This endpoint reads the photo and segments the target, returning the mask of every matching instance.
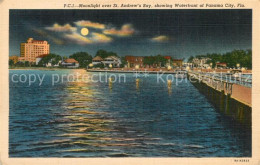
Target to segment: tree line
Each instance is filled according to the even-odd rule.
[[[60,61],[68,58],[72,58],[78,61],[79,63],[79,67],[84,68],[85,68],[92,62],[92,58],[93,58],[89,53],[85,52],[76,52],[68,57],[62,56],[57,54],[51,53],[44,57],[40,60],[37,66],[34,64],[32,64],[28,61],[22,62],[18,62],[15,64],[13,60],[9,60],[9,66],[27,67],[31,66],[38,67],[43,67],[47,65],[49,63],[51,63],[52,66],[55,65],[59,64]],[[102,50],[98,50],[94,57],[99,56],[104,59],[105,58],[109,56],[114,56],[118,57],[117,53],[113,52],[109,52],[101,49]]]
[[[56,54],[51,53],[40,60],[37,66],[34,64],[32,64],[27,61],[23,62],[19,62],[15,64],[14,63],[12,60],[9,60],[9,64],[10,66],[14,66],[29,67],[29,66],[42,67],[46,66],[49,62],[53,66],[59,64],[60,61],[68,58],[72,58],[78,61],[79,63],[79,67],[81,68],[85,68],[91,63],[93,58],[89,53],[85,52],[77,52],[67,57],[66,57]],[[162,55],[158,55],[156,56],[148,56],[144,57],[143,63],[146,65],[152,65],[157,64],[157,66],[165,66],[167,61]],[[101,49],[97,51],[94,57],[99,56],[104,59],[110,56],[115,56],[120,58],[121,60],[121,67],[124,67],[127,63],[127,62],[125,57],[119,57],[115,52],[103,50],[104,49]],[[105,67],[103,63],[93,66],[103,68]]]
[[[236,67],[237,64],[240,64],[241,67],[245,67],[249,69],[252,69],[252,50],[250,49],[246,50],[233,50],[233,51],[222,54],[214,53],[203,55],[198,55],[189,57],[188,62],[192,63],[194,58],[199,58],[197,59],[205,58],[209,58],[209,60],[207,61],[207,65],[208,64],[212,63],[212,67],[215,67],[218,62],[222,63],[226,63],[228,68],[229,67],[232,68]]]

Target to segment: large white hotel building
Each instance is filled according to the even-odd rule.
[[[28,38],[28,39],[26,43],[21,43],[20,48],[20,54],[19,61],[23,61],[36,62],[36,57],[37,57],[44,54],[49,54],[50,52],[50,46],[47,41],[39,40],[35,40],[32,38]]]

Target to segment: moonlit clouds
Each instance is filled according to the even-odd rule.
[[[125,37],[133,35],[135,33],[135,29],[134,29],[132,24],[126,24],[122,26],[121,29],[117,30],[119,29],[113,28],[107,29],[103,31],[104,34],[117,36],[121,37]]]
[[[164,35],[159,35],[161,36],[156,36],[151,39],[151,41],[156,42],[165,42],[169,41],[169,37],[168,37]]]
[[[93,42],[100,43],[108,43],[114,40],[112,38],[100,33],[92,33],[92,35],[91,39]]]
[[[205,54],[208,52],[216,51],[216,53],[223,53],[231,51],[235,49],[250,49],[252,46],[252,10],[244,10],[240,12],[230,10],[218,10],[211,12],[204,10],[194,10],[190,11],[184,10],[83,10],[50,10],[46,11],[36,10],[10,10],[9,14],[10,46],[10,54],[19,54],[20,45],[16,42],[23,43],[27,37],[32,37],[39,40],[45,40],[49,42],[51,46],[51,51],[62,54],[73,53],[79,51],[86,51],[93,54],[99,49],[102,49],[117,52],[121,55],[133,55],[140,56],[161,54],[187,57],[195,54]],[[82,42],[81,38],[76,38],[74,33],[78,34],[88,39]],[[80,31],[84,28],[88,28],[89,32],[86,36]],[[239,20],[242,26],[235,26]],[[125,25],[132,24],[132,29]],[[92,33],[104,34],[101,36]],[[37,32],[33,29],[42,30]],[[212,25],[206,28],[205,25]],[[186,45],[185,50],[182,45]],[[243,38],[243,42],[239,39]],[[64,26],[67,24],[71,26]]]
[[[50,27],[48,27],[44,28],[50,31],[59,32],[73,32],[77,30],[77,28],[76,27],[72,27],[70,24],[60,25],[56,23],[54,25]]]
[[[78,33],[73,33],[71,34],[65,34],[64,36],[65,38],[70,40],[71,41],[76,43],[80,45],[92,44],[94,42],[92,41],[86,37],[83,36]]]
[[[98,29],[105,29],[106,25],[104,24],[99,23],[95,22],[93,22],[86,20],[80,20],[82,21],[78,21],[74,22],[77,26],[86,27]]]
[[[130,37],[136,34],[136,30],[135,30],[133,25],[129,23],[121,25],[121,27],[117,28],[113,25],[107,25],[103,23],[90,21],[88,20],[78,20],[80,21],[75,21],[73,26],[69,23],[62,25],[56,23],[51,26],[47,27],[45,27],[46,30],[52,32],[58,32],[60,33],[59,37],[61,37],[61,39],[52,36],[48,33],[42,30],[41,29],[41,33],[43,33],[55,43],[58,44],[63,44],[62,39],[62,37],[64,41],[64,37],[69,43],[79,44],[80,45],[92,44],[105,43],[109,43],[113,41],[118,37],[122,38],[126,37]],[[170,39],[168,36],[164,35],[158,35],[160,36],[155,36],[151,38],[150,37],[150,41],[160,43],[168,42]],[[86,28],[90,28],[88,32],[88,35],[81,35],[83,34],[79,30],[85,27]]]
[[[64,37],[67,39],[80,45],[94,44],[97,43],[108,43],[112,41],[114,40],[112,38],[107,36],[103,34],[97,33],[92,33],[90,37],[85,37],[77,33],[73,33],[71,34],[66,34]]]
[[[50,32],[59,32],[54,34],[59,36],[61,38],[66,39],[66,42],[71,43],[82,45],[91,44],[105,43],[109,43],[115,40],[116,38],[114,37],[121,37],[119,38],[129,37],[135,34],[136,30],[134,28],[132,24],[123,24],[119,29],[114,27],[113,25],[107,25],[103,23],[90,21],[88,20],[78,20],[80,21],[75,21],[73,26],[69,23],[62,25],[56,23],[51,26],[50,26],[43,28],[51,33],[48,33],[42,30],[41,31],[48,35],[55,43],[59,44],[60,39],[54,39],[54,37],[51,37],[52,33]],[[90,29],[89,30],[88,35],[82,35],[81,31],[79,30],[85,27]]]
[[[51,35],[45,31],[40,29],[33,29],[33,31],[37,34],[41,36],[43,36],[49,39],[55,43],[55,44],[59,45],[63,45],[64,43],[64,41],[63,40],[58,38]]]

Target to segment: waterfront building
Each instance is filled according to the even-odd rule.
[[[120,58],[115,56],[109,56],[105,58],[104,59],[99,56],[97,56],[92,59],[92,64],[95,65],[102,64],[106,67],[109,67],[111,63],[112,67],[120,67],[120,66],[122,63]]]
[[[14,55],[13,56],[9,56],[9,60],[12,60],[14,63],[15,64],[18,62],[19,58],[18,56]]]
[[[185,62],[187,63],[183,63],[183,67],[188,67],[192,68],[193,67],[193,63],[191,63]]]
[[[170,66],[172,64],[172,60],[171,56],[165,56],[163,57],[167,60],[166,65],[166,66]]]
[[[60,60],[57,64],[53,64],[53,61],[56,59],[54,58],[53,58],[48,61],[49,62],[43,65],[46,67],[56,67],[60,66],[60,65],[62,61]],[[49,54],[45,54],[41,55],[37,57],[36,58],[36,65],[39,65],[39,63],[42,59],[43,58],[47,56],[49,56]]]
[[[52,63],[53,59],[50,59],[52,60],[45,65],[47,67],[59,67],[61,63],[61,61],[60,61],[56,64],[53,65]]]
[[[143,61],[144,57],[138,56],[134,56],[128,55],[130,56],[125,56],[126,62],[127,62],[127,66],[128,68],[132,68],[136,66],[137,64],[139,67],[143,67]]]
[[[37,56],[36,59],[36,65],[38,65],[42,58],[48,56],[50,54],[42,54],[44,55]]]
[[[204,65],[206,64],[209,60],[212,60],[210,58],[202,57],[198,58],[194,58],[192,61],[193,65],[196,67],[201,67],[199,68],[208,67]]]
[[[28,38],[27,42],[25,43],[21,43],[20,48],[20,56],[18,60],[21,61],[23,61],[36,62],[36,58],[41,55],[45,54],[49,54],[50,52],[50,46],[47,41],[39,40],[35,40],[32,38]]]
[[[173,66],[178,67],[182,67],[183,63],[183,60],[181,59],[173,59]]]
[[[99,56],[97,56],[93,58],[92,61],[93,66],[94,65],[101,64],[103,60],[104,62],[104,59]]]
[[[110,56],[106,58],[102,61],[101,61],[104,65],[104,66],[108,67],[110,64],[114,67],[120,67],[120,66],[122,63],[120,58],[115,56]]]
[[[217,64],[216,62],[216,68],[226,68],[227,66],[227,64],[226,63],[222,63],[218,62]]]
[[[63,66],[69,68],[78,68],[79,66],[79,62],[76,60],[72,58],[67,58],[69,59],[65,59],[61,64]]]

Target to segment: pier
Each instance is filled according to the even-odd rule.
[[[201,93],[205,95],[208,100],[223,114],[240,123],[249,127],[251,127],[252,117],[252,91],[247,82],[243,80],[238,83],[232,82],[204,74],[199,72],[189,71],[188,73],[188,77],[190,81]]]

